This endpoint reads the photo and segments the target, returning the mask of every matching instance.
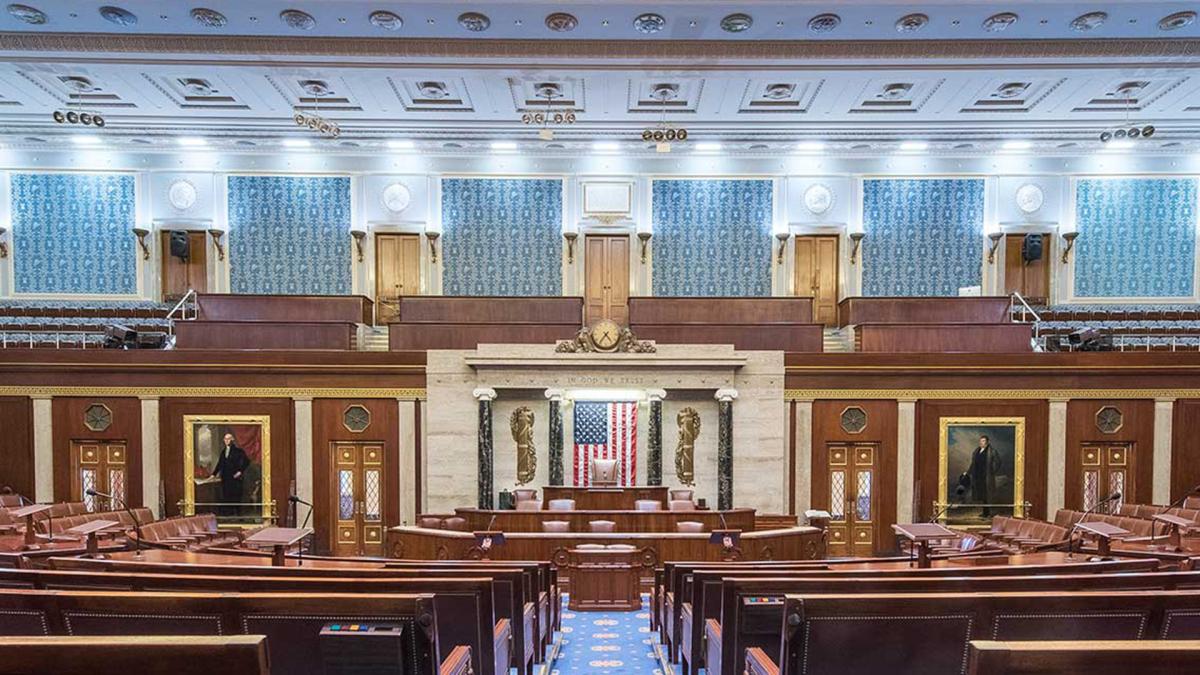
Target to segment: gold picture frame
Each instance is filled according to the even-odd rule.
[[[197,452],[201,450],[197,445],[197,428],[206,426],[221,429],[239,426],[258,426],[261,447],[257,464],[261,473],[259,489],[261,508],[261,522],[272,522],[275,517],[275,506],[271,498],[271,440],[269,415],[184,415],[183,420],[184,446],[184,495],[182,507],[182,515],[196,515],[196,491],[197,479],[204,480],[205,477],[198,477],[196,469]],[[254,511],[246,510],[245,515],[255,515]]]
[[[1026,421],[1024,417],[939,417],[939,430],[938,510],[947,509],[940,520],[953,524],[967,525],[987,523],[993,511],[1002,511],[994,515],[1008,515],[1002,512],[1010,508],[1012,515],[1019,518],[1025,516],[1024,486]],[[964,447],[964,440],[974,436],[978,442],[983,434],[989,437],[988,442],[996,451],[1001,471],[1008,473],[1010,468],[1011,505],[1008,499],[998,500],[988,499],[989,504],[1001,506],[981,507],[979,514],[965,515],[965,509],[952,507],[951,503],[968,505],[982,502],[974,498],[950,500],[951,492],[960,486],[960,476],[971,470],[974,447]]]

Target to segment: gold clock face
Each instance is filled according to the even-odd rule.
[[[591,338],[596,347],[602,350],[611,350],[617,346],[621,332],[620,325],[608,319],[596,322],[591,329]]]

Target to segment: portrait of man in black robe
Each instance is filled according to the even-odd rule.
[[[223,443],[217,463],[210,476],[220,478],[221,488],[221,500],[223,504],[220,508],[222,515],[233,517],[242,515],[240,504],[244,502],[245,492],[244,488],[245,472],[250,467],[251,462],[245,451],[236,444],[233,434],[227,432],[223,438]]]

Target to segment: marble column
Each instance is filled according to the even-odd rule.
[[[417,487],[422,475],[421,467],[417,465],[416,449],[417,439],[416,435],[417,403],[414,399],[397,398],[398,414],[399,439],[398,466],[394,469],[399,477],[399,511],[401,525],[411,525],[415,523],[416,515],[422,508],[416,501]]]
[[[726,510],[733,508],[733,410],[732,405],[738,394],[737,389],[719,389],[715,394],[718,404],[718,447],[717,454],[718,502],[717,509]]]
[[[657,389],[647,391],[649,402],[649,410],[647,450],[647,485],[662,485],[663,470],[662,465],[663,450],[662,445],[662,402],[666,395],[665,390]]]
[[[549,400],[549,435],[548,458],[548,484],[557,486],[564,485],[564,442],[562,408],[564,393],[563,389],[547,389],[545,395]]]
[[[1065,493],[1067,450],[1067,399],[1050,399],[1049,404],[1046,517],[1051,518],[1065,505]]]
[[[163,517],[165,506],[162,502],[159,424],[159,397],[147,396],[140,398],[142,477],[142,505],[149,508],[156,517]]]
[[[802,515],[811,508],[812,468],[812,426],[813,400],[796,400],[795,465],[792,469],[795,477],[796,493],[795,501],[796,507],[796,514]]]
[[[915,399],[898,400],[897,448],[897,523],[911,523],[917,515],[914,511],[914,487],[916,478],[915,455]]]
[[[311,397],[293,397],[294,442],[295,446],[294,468],[295,473],[294,488],[295,496],[309,503],[313,503],[314,483],[313,471],[314,455],[313,426],[313,402]],[[298,503],[290,506],[288,515],[293,518],[295,526],[299,526],[303,521],[309,507]]]
[[[477,434],[478,456],[478,509],[494,509],[494,443],[492,421],[492,403],[496,397],[495,389],[488,388],[478,388],[473,391],[473,395],[478,401],[478,421]]]
[[[41,503],[51,503],[55,502],[54,487],[52,409],[52,398],[48,396],[33,396],[32,401],[35,486],[34,501]]]
[[[1173,422],[1175,398],[1160,398],[1155,400],[1152,475],[1152,504],[1166,504],[1172,502],[1171,485]]]

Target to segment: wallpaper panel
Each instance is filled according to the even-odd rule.
[[[1080,235],[1075,244],[1075,296],[1080,297],[1188,297],[1193,294],[1197,213],[1197,179],[1176,179],[1082,179],[1077,182],[1076,221]]]
[[[562,244],[563,182],[558,179],[486,179],[464,178],[442,180],[443,265],[443,291],[445,295],[490,295],[513,296],[560,295],[562,290],[561,254]]]
[[[228,182],[229,253],[231,293],[304,295],[349,294],[351,290],[351,201],[350,178],[340,177],[230,176]]]
[[[11,203],[15,291],[19,293],[52,293],[132,295],[137,293],[137,268],[139,252],[132,230],[136,221],[135,176],[123,174],[16,174],[11,175]]]
[[[771,296],[771,272],[773,201],[773,184],[771,180],[689,180],[655,180],[652,185],[653,269],[653,294],[657,296]]]
[[[863,226],[866,236],[862,242],[863,296],[957,296],[959,288],[980,285],[982,281],[984,183],[982,179],[880,179],[863,181]]]

